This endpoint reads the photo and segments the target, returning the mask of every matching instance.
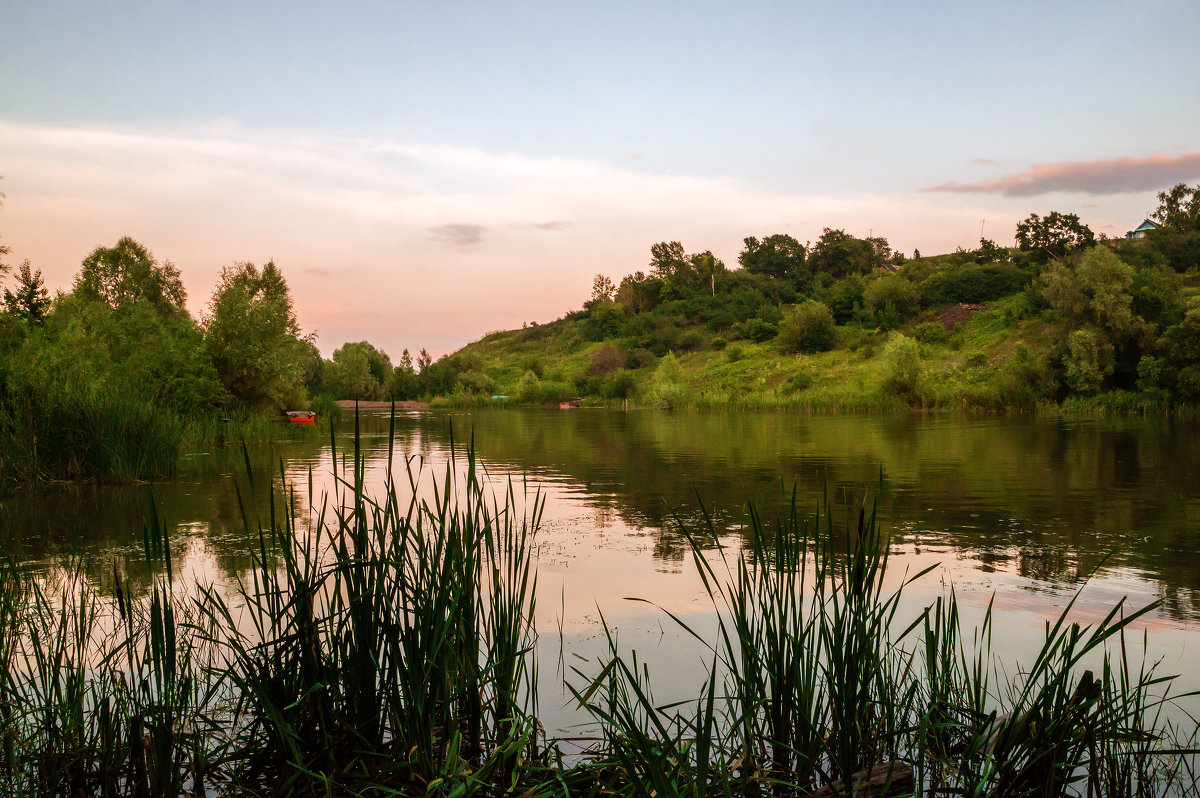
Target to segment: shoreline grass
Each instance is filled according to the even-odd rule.
[[[606,659],[565,678],[570,693],[601,730],[590,748],[568,761],[538,721],[536,641],[537,533],[545,498],[513,483],[489,490],[471,448],[458,446],[442,474],[428,474],[419,460],[388,474],[380,495],[367,495],[356,420],[354,451],[343,461],[334,448],[335,493],[316,506],[302,509],[294,494],[246,476],[236,483],[244,524],[254,535],[253,566],[232,592],[201,585],[192,590],[175,577],[167,526],[153,508],[145,526],[144,555],[159,576],[136,599],[115,565],[111,585],[94,586],[68,565],[55,586],[0,558],[0,795],[495,795],[763,796],[848,795],[871,781],[878,795],[1196,795],[1195,725],[1180,727],[1165,712],[1172,677],[1130,659],[1129,627],[1156,605],[1128,610],[1119,604],[1095,627],[1074,625],[1069,608],[1047,624],[1040,654],[1013,675],[1005,675],[990,644],[991,612],[978,629],[964,629],[953,590],[912,617],[901,617],[902,591],[926,571],[889,586],[888,541],[868,504],[848,524],[835,521],[828,500],[810,520],[796,506],[770,523],[751,511],[752,541],[744,548],[721,549],[712,522],[679,523],[712,604],[718,634],[708,639],[676,617],[663,613],[708,651],[705,681],[692,702],[664,705],[652,698],[655,678],[606,626]],[[260,519],[258,494],[271,499]]]

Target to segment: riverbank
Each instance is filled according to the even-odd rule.
[[[963,315],[942,310],[919,317],[895,331],[851,325],[836,326],[834,345],[827,352],[785,353],[776,341],[726,340],[718,335],[701,335],[694,347],[656,355],[625,342],[591,341],[584,337],[585,320],[567,319],[534,328],[494,333],[449,356],[442,364],[457,374],[454,391],[431,399],[432,405],[464,406],[553,405],[579,397],[590,405],[683,408],[808,410],[830,412],[893,412],[911,409],[950,409],[982,413],[1011,412],[1054,415],[1159,414],[1194,417],[1197,407],[1159,389],[1101,391],[1090,395],[1061,395],[1052,362],[1059,355],[1057,337],[1046,318],[1022,318],[1020,303],[1012,299],[972,306]]]

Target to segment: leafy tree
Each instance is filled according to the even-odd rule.
[[[858,239],[843,230],[824,228],[822,235],[813,246],[808,258],[808,268],[814,274],[827,274],[837,278],[852,274],[867,274],[882,262],[876,254],[876,244],[871,241]]]
[[[29,260],[27,258],[21,265],[16,276],[15,290],[4,289],[4,302],[8,311],[33,324],[41,324],[50,306],[50,298],[43,279],[41,270],[34,271]]]
[[[1135,274],[1134,269],[1126,264],[1109,247],[1097,246],[1087,251],[1074,268],[1064,262],[1055,262],[1038,280],[1043,296],[1053,308],[1063,314],[1072,327],[1085,319],[1117,336],[1129,334],[1140,320],[1135,317],[1132,308],[1132,290]]]
[[[1151,216],[1162,225],[1159,229],[1150,231],[1146,242],[1165,263],[1178,272],[1183,272],[1200,264],[1200,185],[1189,187],[1184,184],[1178,184],[1167,191],[1158,193],[1159,206]]]
[[[866,284],[864,295],[867,311],[875,322],[885,329],[893,329],[901,324],[919,308],[919,295],[915,286],[905,278],[895,274],[886,274]]]
[[[387,385],[388,394],[395,400],[410,400],[419,397],[419,383],[411,355],[406,347],[403,351],[399,361],[392,370]]]
[[[818,301],[809,300],[797,306],[785,315],[780,324],[778,340],[783,351],[789,353],[805,352],[810,353],[825,351],[832,347],[836,329],[833,315],[828,306]]]
[[[147,301],[161,313],[183,309],[186,295],[178,269],[169,261],[158,262],[146,247],[129,237],[122,237],[114,247],[97,247],[82,263],[82,268],[75,280],[74,293],[81,297],[102,301],[114,310],[126,308],[141,300]]]
[[[389,357],[366,341],[345,343],[333,353],[328,369],[327,388],[340,398],[382,401],[387,395],[387,387],[393,370]]]
[[[1151,217],[1164,227],[1183,232],[1200,232],[1200,184],[1193,187],[1180,183],[1157,195],[1159,205]]]
[[[607,302],[612,301],[616,289],[611,279],[605,275],[601,274],[597,274],[594,279],[590,303]]]
[[[652,275],[659,278],[665,278],[673,275],[687,262],[687,256],[681,243],[677,241],[661,242],[652,245],[650,266]]]
[[[784,234],[777,234],[765,237],[761,242],[755,237],[744,238],[744,250],[737,256],[740,264],[748,273],[764,275],[771,278],[797,281],[804,276],[805,258],[806,254],[805,247],[792,236]]]
[[[1095,244],[1095,237],[1090,228],[1080,222],[1077,214],[1065,214],[1055,211],[1041,218],[1035,213],[1017,224],[1016,235],[1019,248],[1026,255],[1026,259],[1032,263],[1042,264],[1056,258],[1062,259],[1070,250],[1090,247]]]
[[[1068,353],[1065,360],[1066,370],[1066,379],[1069,387],[1077,393],[1090,394],[1099,391],[1107,377],[1112,374],[1114,365],[1114,347],[1102,331],[1084,328],[1072,331],[1068,337]]]
[[[980,247],[971,254],[976,263],[981,264],[988,264],[1007,259],[1007,251],[997,246],[994,241],[984,238],[980,238]]]
[[[231,395],[246,405],[286,408],[303,402],[304,357],[306,349],[294,311],[292,299],[285,279],[273,261],[259,269],[249,262],[222,269],[220,281],[210,301],[204,323],[206,348],[222,382]]]
[[[844,323],[858,318],[865,304],[865,283],[861,276],[855,274],[851,274],[831,286],[828,297],[829,301],[829,306],[837,322]]]

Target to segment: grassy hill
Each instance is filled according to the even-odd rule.
[[[1037,263],[1018,250],[963,252],[836,274],[812,272],[780,277],[720,266],[704,274],[708,252],[685,257],[650,276],[636,273],[594,295],[584,308],[549,324],[493,333],[426,367],[420,375],[427,395],[444,404],[542,404],[582,397],[585,404],[626,403],[665,407],[787,407],[827,410],[928,408],[1155,411],[1188,409],[1200,396],[1200,313],[1195,266],[1183,275],[1152,261],[1149,250],[1101,245]]]

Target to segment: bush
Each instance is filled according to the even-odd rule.
[[[715,336],[710,343],[710,347],[715,351],[720,351],[725,349],[728,343],[724,337],[720,336]]]
[[[1107,377],[1112,374],[1114,366],[1114,347],[1104,334],[1096,330],[1080,329],[1072,332],[1067,340],[1068,350],[1065,360],[1066,378],[1069,387],[1077,393],[1088,394],[1099,391]]]
[[[661,361],[656,371],[654,380],[650,387],[647,398],[650,403],[670,409],[674,409],[683,405],[686,399],[686,395],[683,383],[682,369],[673,354],[668,353]]]
[[[600,376],[605,376],[613,373],[625,367],[627,360],[627,353],[621,346],[606,343],[598,347],[591,355],[589,367],[589,373]]]
[[[679,337],[679,348],[684,351],[693,352],[698,350],[703,346],[704,340],[703,334],[698,330],[693,328],[686,331]]]
[[[746,355],[745,347],[736,343],[729,346],[724,353],[725,360],[730,363],[733,363],[743,359]]]
[[[769,340],[777,334],[777,325],[756,317],[748,320],[732,329],[731,333],[735,332],[738,337],[757,342]]]
[[[950,268],[933,274],[921,282],[921,290],[927,302],[933,304],[956,303],[982,303],[1020,292],[1030,280],[1029,273],[1010,263],[994,263],[986,265],[969,265]]]
[[[913,339],[895,332],[888,341],[882,352],[882,369],[884,388],[909,397],[916,391],[921,372],[920,351],[919,344]]]
[[[783,386],[785,392],[792,393],[797,393],[809,389],[815,382],[815,378],[810,372],[801,372],[794,375],[785,382]]]
[[[650,365],[654,362],[655,358],[654,354],[648,349],[643,347],[639,347],[630,353],[626,365],[631,368],[638,369],[646,367]]]
[[[1037,401],[1046,394],[1049,381],[1044,367],[1035,360],[1027,346],[1019,345],[1016,350],[1015,356],[1005,363],[996,380],[997,391],[1002,402],[1006,405],[1014,407],[1032,408],[1036,406]]]
[[[907,279],[895,274],[891,274],[880,277],[868,284],[864,292],[867,309],[872,319],[883,329],[893,329],[899,326],[918,309],[919,297],[917,290]]]
[[[538,398],[540,389],[540,381],[538,375],[532,370],[527,370],[522,376],[518,382],[515,391],[515,397],[522,402],[531,402]]]
[[[793,308],[781,322],[778,341],[782,350],[787,353],[826,351],[832,347],[835,334],[835,323],[833,315],[828,306],[820,302],[809,300]]]
[[[637,382],[635,376],[631,371],[622,369],[604,380],[601,387],[601,395],[610,399],[626,399],[632,396],[635,391]]]
[[[949,337],[949,331],[939,323],[935,322],[926,322],[917,326],[913,332],[913,337],[918,341],[924,344],[937,344],[945,342]]]
[[[987,365],[988,361],[987,355],[982,352],[974,352],[965,359],[965,365],[970,368],[981,368]]]

